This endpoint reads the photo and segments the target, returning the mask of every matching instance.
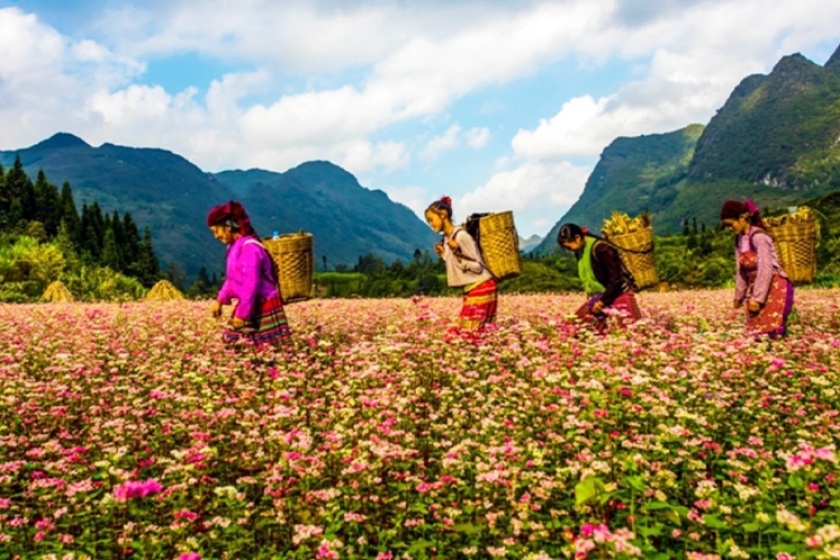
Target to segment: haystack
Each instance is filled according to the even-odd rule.
[[[74,301],[74,297],[64,283],[59,280],[56,280],[49,284],[42,296],[42,300],[49,302],[70,302]]]
[[[148,300],[163,301],[180,300],[184,299],[184,295],[170,282],[167,280],[160,280],[154,285],[144,299]]]

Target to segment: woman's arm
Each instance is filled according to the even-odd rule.
[[[455,234],[455,240],[461,253],[466,258],[458,258],[459,265],[462,270],[478,274],[482,272],[483,267],[481,263],[481,256],[476,242],[469,233],[462,229]]]
[[[750,299],[762,305],[764,305],[768,296],[774,272],[773,259],[773,242],[769,235],[764,233],[757,233],[752,236],[752,243],[757,253],[757,275],[753,285],[752,293]]]
[[[601,300],[604,306],[610,307],[614,302],[624,291],[624,279],[622,275],[620,256],[617,249],[605,242],[596,242],[592,249],[593,255],[593,270],[599,282],[604,286],[605,290]]]
[[[237,291],[236,296],[239,301],[235,311],[235,317],[250,321],[257,300],[261,271],[261,261],[264,251],[258,244],[244,243],[241,248],[234,266],[236,274]]]

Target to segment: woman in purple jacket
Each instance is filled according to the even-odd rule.
[[[779,263],[773,240],[764,228],[758,208],[752,201],[727,200],[723,205],[721,211],[721,222],[736,234],[735,251],[736,263],[734,307],[745,309],[747,332],[754,335],[769,335],[772,339],[785,334],[787,320],[793,306],[794,294],[793,285]]]
[[[221,317],[223,306],[236,302],[232,315],[223,332],[223,341],[232,344],[249,342],[258,346],[287,340],[290,336],[290,331],[280,295],[271,257],[261,243],[242,205],[236,201],[230,201],[225,204],[213,207],[208,213],[207,224],[216,239],[228,246],[226,260],[226,277],[211,310],[214,317]]]

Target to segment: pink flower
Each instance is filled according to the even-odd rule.
[[[180,555],[177,560],[201,560],[201,555],[197,553],[193,552],[188,552]]]
[[[159,493],[163,489],[162,485],[153,479],[148,479],[142,482],[138,481],[129,481],[119,486],[114,489],[114,496],[117,501],[127,501],[136,498],[142,498]]]

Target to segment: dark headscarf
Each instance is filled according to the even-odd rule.
[[[747,214],[749,223],[761,226],[762,222],[760,210],[752,200],[747,200],[743,202],[735,200],[726,200],[721,209],[720,220],[722,221],[727,219],[738,220],[742,215]]]
[[[208,212],[207,219],[207,227],[219,225],[228,225],[243,235],[250,236],[258,236],[251,224],[250,219],[243,206],[237,201],[231,200],[224,204],[215,206]]]

